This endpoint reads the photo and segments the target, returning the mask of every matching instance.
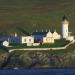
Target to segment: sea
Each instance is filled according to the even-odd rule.
[[[21,70],[17,69],[13,70],[9,69],[11,70],[0,70],[0,75],[75,75],[75,68],[71,69],[73,68],[66,68],[68,69],[64,68],[66,69],[25,69]]]

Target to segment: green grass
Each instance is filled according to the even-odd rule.
[[[75,43],[71,45],[65,49],[57,50],[53,51],[52,49],[51,52],[51,53],[56,54],[62,54],[70,52],[73,52],[75,49]]]
[[[0,34],[4,33],[8,33],[12,34],[16,31],[19,33],[17,34],[22,34],[22,32],[21,31],[17,29],[17,27],[21,27],[22,28],[28,32],[30,32],[30,33],[36,30],[37,28],[40,32],[43,28],[45,32],[46,29],[51,29],[51,31],[54,31],[55,28],[59,33],[61,30],[61,19],[64,14],[68,15],[70,23],[69,29],[74,33],[75,33],[74,25],[75,23],[74,18],[75,20],[75,0],[0,0]]]
[[[22,51],[24,50],[20,51],[18,49],[12,52],[11,51],[11,55],[15,55],[14,56],[16,55],[17,56],[26,52],[31,52],[29,53],[33,52],[31,53],[41,52],[48,53],[50,55],[51,54],[58,55],[62,55],[67,53],[70,52],[70,53],[74,51],[75,49],[75,43],[71,45],[65,49],[57,50],[53,50],[41,51],[32,51],[34,50],[30,51]]]
[[[67,44],[66,43],[65,39],[61,39],[59,40],[55,40],[55,43],[51,44],[46,43],[48,44],[43,44],[39,46],[28,46],[25,44],[10,44],[10,46],[14,46],[9,48],[10,49],[15,49],[28,48],[54,48],[59,47],[63,47]]]
[[[72,52],[75,50],[75,43],[66,48],[66,49],[60,49],[60,50],[34,51],[32,50],[32,51],[24,51],[22,50],[22,51],[20,51],[18,50],[19,48],[31,48],[31,47],[27,47],[26,45],[18,45],[19,46],[15,45],[16,46],[11,49],[16,48],[17,50],[12,52],[12,53],[17,53],[17,54],[20,54],[21,53],[21,54],[25,52],[46,52],[50,54],[56,54],[57,55],[65,54],[65,53]],[[63,47],[65,45],[65,40],[64,39],[61,39],[61,40],[56,40],[56,43],[54,45],[51,45],[51,44],[44,44],[44,45],[40,46],[40,48],[48,48],[53,46],[53,47],[59,47],[59,46]],[[32,48],[36,48],[36,47],[32,47]],[[62,43],[61,42],[62,42]],[[38,47],[37,48],[38,48]]]

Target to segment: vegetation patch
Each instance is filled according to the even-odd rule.
[[[59,40],[55,40],[55,43],[51,44],[45,43],[47,44],[40,44],[40,46],[28,46],[25,44],[9,44],[13,47],[8,48],[11,49],[15,49],[28,48],[54,48],[59,47],[63,47],[69,43],[69,41],[64,40],[66,39],[61,39]]]
[[[27,51],[21,50],[19,51],[18,49],[12,52],[11,53],[20,54],[18,53],[30,52],[44,52],[50,54],[56,54],[56,55],[60,54],[61,55],[65,53],[72,52],[75,50],[75,43],[73,44],[72,44],[65,49],[56,50],[52,50],[42,51],[43,50],[39,51],[37,51],[31,50],[33,51],[29,51],[25,50]],[[14,55],[15,54],[13,54],[13,55]]]
[[[67,14],[69,16],[69,20],[71,25],[70,26],[71,28],[70,29],[74,34],[75,32],[74,26],[75,22],[75,1],[73,0],[56,0],[58,1],[54,0],[9,0],[11,1],[5,0],[0,0],[0,16],[1,14],[0,19],[0,34],[8,33],[12,34],[15,31],[19,33],[17,34],[23,34],[23,31],[17,28],[19,27],[26,31],[31,33],[32,32],[36,30],[36,29],[40,31],[43,29],[44,31],[51,29],[51,31],[54,31],[56,27],[57,32],[58,31],[59,32],[61,32],[61,19],[64,14]]]

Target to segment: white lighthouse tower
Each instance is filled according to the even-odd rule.
[[[65,40],[68,36],[68,28],[69,22],[66,16],[64,16],[62,20],[62,38],[65,38]]]

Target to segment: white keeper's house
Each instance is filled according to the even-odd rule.
[[[32,45],[36,44],[35,45],[35,46],[41,44],[50,43],[54,43],[55,41],[55,39],[60,39],[61,37],[56,31],[55,29],[54,33],[51,33],[50,30],[47,32],[34,32],[33,31],[32,36],[22,36],[22,44],[25,44],[26,42],[27,46]]]

